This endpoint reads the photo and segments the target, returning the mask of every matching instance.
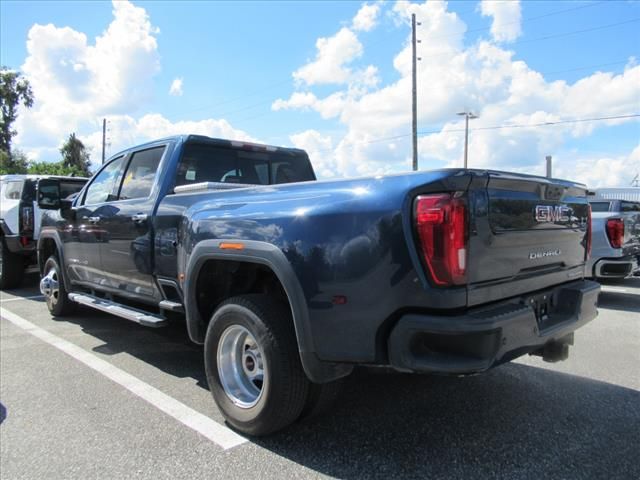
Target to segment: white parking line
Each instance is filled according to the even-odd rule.
[[[0,299],[0,303],[2,304],[10,302],[25,300],[37,299],[41,299],[45,297],[42,295],[34,295],[36,296],[18,297],[14,297],[7,299]]]
[[[75,359],[108,378],[193,430],[227,450],[247,442],[248,440],[208,417],[196,411],[139,379],[90,353],[74,344],[55,335],[39,327],[10,311],[3,309],[1,314],[3,318],[29,333],[69,355]]]

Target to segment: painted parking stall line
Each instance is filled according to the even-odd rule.
[[[41,340],[51,345],[118,384],[194,431],[199,433],[225,450],[233,448],[249,441],[221,424],[220,424],[128,373],[103,360],[72,343],[57,336],[37,326],[16,314],[3,308],[1,317]]]
[[[36,296],[18,297],[13,297],[5,299],[4,298],[0,299],[0,304],[11,302],[26,300],[43,299],[44,299],[44,295],[34,295]]]

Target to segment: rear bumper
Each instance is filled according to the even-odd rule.
[[[627,256],[629,257],[613,258],[602,258],[596,261],[593,266],[593,274],[594,278],[625,278],[632,275],[640,269],[639,260],[637,256]]]
[[[29,243],[26,247],[20,241],[20,237],[16,235],[5,235],[4,238],[5,243],[9,251],[15,254],[26,256],[31,256],[36,254],[35,242],[31,241]]]
[[[597,316],[597,300],[600,289],[599,284],[593,281],[581,280],[517,299],[512,302],[470,312],[466,315],[449,317],[414,314],[407,314],[400,319],[389,336],[388,345],[390,365],[402,371],[454,374],[478,373],[527,353],[531,353],[562,339]]]

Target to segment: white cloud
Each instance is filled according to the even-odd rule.
[[[521,22],[522,18],[521,13],[521,6],[519,0],[482,0],[480,4],[480,10],[483,16],[491,16],[493,19],[491,27],[491,33],[495,41],[500,42],[508,42],[513,41],[519,37],[522,33]]]
[[[16,146],[24,150],[34,160],[59,160],[58,148],[72,131],[89,147],[94,165],[100,163],[102,135],[102,117],[109,120],[109,154],[140,142],[180,133],[196,133],[213,136],[256,141],[245,132],[235,129],[224,119],[209,119],[196,122],[186,121],[171,122],[160,114],[148,114],[135,119],[136,111],[149,104],[155,75],[160,71],[160,59],[156,37],[159,32],[151,23],[145,10],[126,1],[113,1],[113,19],[102,34],[91,43],[86,35],[69,27],[57,27],[53,25],[33,25],[28,33],[27,56],[22,69],[32,85],[35,101],[32,110],[21,109],[16,128],[19,133],[15,140]],[[169,94],[182,95],[182,78],[176,78],[171,85]]]
[[[362,55],[363,47],[355,34],[349,29],[344,27],[333,36],[326,38],[319,38],[316,43],[317,52],[315,60],[308,63],[294,72],[293,77],[298,81],[304,82],[308,85],[321,84],[339,84],[347,82],[351,75],[351,70],[347,65],[352,61]]]
[[[632,58],[622,73],[595,73],[571,84],[564,81],[547,81],[543,74],[532,69],[523,61],[514,59],[515,53],[488,40],[464,46],[465,23],[453,12],[448,11],[446,2],[432,0],[421,4],[398,2],[391,9],[397,23],[406,26],[413,12],[421,21],[417,36],[433,40],[419,44],[421,60],[418,64],[418,110],[420,130],[437,132],[423,135],[419,139],[420,169],[462,165],[464,137],[464,122],[454,114],[465,108],[480,114],[480,118],[471,122],[469,166],[506,169],[541,174],[545,155],[563,151],[568,140],[585,137],[595,129],[624,122],[620,120],[522,128],[479,130],[472,129],[510,124],[535,124],[567,119],[635,113],[639,103],[640,69]],[[289,100],[278,100],[277,108],[301,108],[315,110],[324,118],[338,118],[345,130],[342,135],[332,134],[332,152],[322,152],[323,169],[344,176],[349,176],[409,170],[411,165],[410,134],[411,110],[411,47],[408,40],[393,60],[399,79],[380,87],[377,83],[364,90],[353,88],[353,81],[322,98],[312,87],[306,92],[292,95]],[[297,140],[313,147],[315,138],[308,133]]]
[[[630,186],[631,179],[640,171],[640,143],[628,154],[611,157],[599,156],[582,157],[574,153],[570,155],[554,157],[553,176],[559,178],[568,178],[585,184],[590,188],[595,188],[617,186]]]
[[[18,123],[16,143],[28,146],[59,141],[70,133],[83,128],[88,121],[97,121],[100,116],[134,111],[149,100],[153,79],[160,67],[156,38],[159,30],[152,26],[145,10],[128,2],[113,1],[113,19],[107,29],[90,44],[85,34],[66,27],[59,28],[53,25],[33,25],[28,33],[27,48],[28,55],[22,67],[33,88],[35,102],[32,109],[21,112]]]
[[[353,19],[352,24],[354,31],[363,31],[367,32],[371,30],[376,26],[380,8],[379,4],[368,4],[364,3]]]
[[[182,96],[183,94],[183,78],[175,78],[171,84],[169,91],[169,95],[176,96]]]
[[[108,149],[107,156],[114,154],[121,150],[143,142],[174,135],[183,134],[198,134],[212,137],[257,142],[258,140],[241,130],[236,129],[227,121],[223,119],[209,119],[198,121],[182,121],[172,122],[160,114],[148,114],[137,119],[128,115],[113,116],[109,118],[109,136],[111,140],[111,144]],[[97,130],[88,135],[80,136],[80,138],[93,152],[94,161],[99,161],[99,154],[101,150],[102,132]]]

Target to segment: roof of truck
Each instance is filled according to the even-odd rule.
[[[293,147],[286,147],[263,144],[242,140],[235,140],[218,138],[195,134],[181,134],[161,138],[140,144],[133,145],[109,157],[110,159],[120,155],[134,148],[137,149],[141,147],[151,147],[160,143],[179,142],[207,143],[225,147],[242,148],[250,150],[261,150],[275,152],[287,152],[291,154],[306,154],[306,151]]]

